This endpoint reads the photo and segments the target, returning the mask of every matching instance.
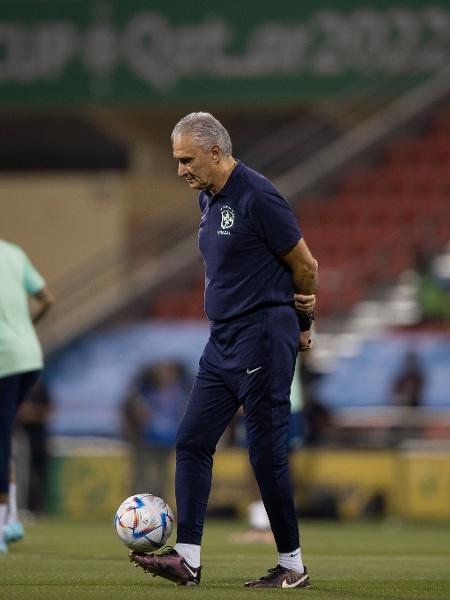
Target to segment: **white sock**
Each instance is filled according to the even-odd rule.
[[[174,549],[182,556],[191,567],[196,568],[200,567],[200,558],[201,546],[199,545],[180,543],[176,543]]]
[[[8,505],[5,503],[1,503],[0,506],[0,543],[5,541],[4,534],[4,529],[7,522]]]
[[[270,524],[268,516],[266,510],[262,501],[251,502],[248,508],[249,522],[251,528],[259,530],[270,530]]]
[[[278,553],[278,563],[282,566],[289,569],[296,571],[301,574],[304,573],[304,566],[302,560],[301,552],[300,548],[299,548],[287,553]]]
[[[18,521],[17,504],[17,487],[16,483],[9,483],[8,500],[8,516],[7,520],[8,524],[14,522]]]

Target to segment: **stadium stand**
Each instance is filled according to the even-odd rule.
[[[120,429],[119,405],[130,379],[139,368],[154,361],[169,359],[183,362],[192,377],[196,370],[199,356],[208,335],[207,321],[164,322],[155,320],[145,323],[130,323],[108,331],[93,332],[50,359],[47,369],[47,380],[56,405],[51,420],[51,432],[60,435],[88,435],[118,436]],[[354,432],[357,427],[381,427],[379,419],[383,419],[383,428],[401,419],[405,415],[404,407],[394,407],[392,403],[391,386],[405,354],[411,347],[418,348],[418,354],[426,376],[421,410],[431,412],[427,417],[435,419],[438,411],[448,411],[450,402],[448,396],[448,358],[450,351],[450,342],[447,335],[436,336],[420,333],[409,335],[393,335],[359,344],[353,354],[339,358],[333,369],[319,377],[316,384],[316,394],[346,426],[351,425]]]
[[[374,340],[363,343],[358,352],[351,356],[341,358],[333,372],[324,377],[318,385],[318,395],[330,408],[349,407],[357,408],[366,407],[372,408],[392,406],[391,386],[396,375],[400,370],[404,355],[412,348],[416,348],[426,376],[423,397],[423,406],[434,409],[448,407],[449,401],[447,390],[449,345],[448,336],[430,336],[426,334],[393,335],[381,340]]]

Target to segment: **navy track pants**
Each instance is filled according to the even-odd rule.
[[[200,544],[211,484],[213,457],[218,441],[240,405],[244,408],[250,459],[269,518],[279,552],[288,552],[299,547],[299,534],[288,463],[287,442],[290,417],[290,391],[299,344],[299,326],[295,310],[290,306],[277,306],[257,310],[249,315],[226,322],[212,322],[210,337],[200,361],[199,369],[184,416],[177,435],[176,458],[177,543]]]

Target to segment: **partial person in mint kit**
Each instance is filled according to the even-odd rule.
[[[270,522],[278,553],[278,563],[263,577],[246,582],[244,586],[254,588],[279,588],[310,587],[310,582],[302,557],[287,454],[287,440],[290,416],[290,390],[298,352],[308,351],[311,346],[310,336],[317,280],[317,263],[308,248],[290,207],[271,182],[233,157],[230,136],[222,124],[209,113],[190,113],[179,121],[172,132],[173,154],[178,163],[178,175],[184,178],[191,188],[200,190],[199,200],[201,215],[198,243],[205,262],[205,311],[210,323],[210,337],[199,363],[199,369],[177,437],[176,458],[177,539],[175,547],[151,554],[130,553],[130,559],[148,572],[171,580],[180,585],[198,585],[201,577],[200,554],[203,528],[211,484],[213,457],[219,439],[239,407],[243,406],[251,463]]]
[[[17,514],[17,497],[13,462],[11,458],[11,442],[13,422],[19,407],[38,378],[43,365],[42,351],[33,325],[42,318],[53,302],[53,297],[43,278],[36,270],[23,250],[19,247],[0,239],[0,554],[6,554],[10,543],[20,540],[24,535],[24,530]],[[33,314],[30,314],[29,301],[30,296],[33,300]]]

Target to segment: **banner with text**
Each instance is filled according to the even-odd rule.
[[[360,92],[366,85],[408,77],[422,78],[448,64],[450,56],[450,2],[437,0],[379,0],[375,3],[347,0],[336,3],[324,1],[260,0],[231,1],[218,6],[204,0],[187,4],[179,1],[151,0],[0,0],[0,103],[8,104],[152,103],[290,101],[330,95],[346,95]]]

